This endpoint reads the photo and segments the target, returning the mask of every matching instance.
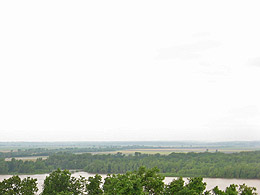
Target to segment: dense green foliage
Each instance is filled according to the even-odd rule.
[[[159,174],[159,170],[157,168],[147,169],[144,167],[140,167],[138,171],[128,172],[125,174],[118,174],[108,175],[105,179],[103,184],[100,174],[86,179],[84,177],[76,178],[71,176],[71,173],[67,170],[63,170],[58,169],[46,177],[41,195],[255,195],[256,188],[246,186],[245,184],[239,186],[232,184],[223,191],[216,187],[210,191],[206,191],[206,184],[201,177],[190,178],[186,184],[181,177],[168,184],[163,183],[164,177]],[[18,176],[14,176],[0,183],[0,195],[34,195],[37,191],[36,180],[28,178],[21,180]]]
[[[21,180],[19,176],[14,176],[7,179],[6,179],[1,182],[0,183],[0,194],[3,195],[31,195],[35,194],[38,190],[36,181],[38,180],[34,179],[28,177],[22,180]]]
[[[101,189],[102,177],[99,175],[97,174],[93,177],[89,177],[87,181],[89,181],[86,184],[86,190],[87,194],[92,195],[99,195],[103,194],[103,190]]]
[[[81,177],[79,178],[71,177],[71,173],[67,170],[62,171],[59,169],[55,170],[57,171],[53,171],[49,176],[48,175],[44,181],[44,183],[42,195],[48,195],[69,194],[78,195],[83,194],[84,185],[85,181],[85,178]]]
[[[230,185],[230,186],[225,189],[227,190],[220,190],[217,185],[216,187],[212,189],[213,194],[216,195],[239,195],[237,194],[244,195],[254,195],[258,194],[254,191],[256,191],[256,188],[254,187],[249,187],[244,184],[242,185],[238,185],[240,186],[233,184]]]
[[[149,168],[158,167],[166,176],[201,177],[235,178],[260,178],[260,151],[255,152],[244,152],[228,154],[220,153],[173,153],[169,155],[163,155],[157,154],[153,155],[137,153],[127,156],[120,153],[113,155],[97,155],[85,154],[81,155],[63,154],[57,154],[52,156],[46,161],[47,165],[52,165],[56,164],[63,169],[83,169],[88,172],[95,173],[124,173],[138,169],[141,166],[145,166]]]
[[[133,171],[142,166],[146,166],[147,168],[158,167],[165,176],[199,177],[228,178],[241,178],[260,179],[260,151],[255,151],[253,152],[244,152],[227,154],[218,152],[214,153],[172,153],[169,155],[164,155],[156,154],[152,155],[136,152],[135,155],[125,155],[121,153],[118,153],[114,155],[108,154],[98,155],[94,155],[87,153],[82,154],[62,153],[53,154],[46,160],[39,159],[35,162],[17,160],[13,159],[8,162],[0,159],[0,174],[13,173],[38,173],[49,172],[57,168],[66,169],[84,169],[86,172],[103,174],[116,173],[125,173],[128,171]]]
[[[40,158],[35,161],[36,162],[30,161],[15,160],[13,157],[11,161],[5,161],[4,159],[0,159],[0,174],[11,174],[24,173],[22,174],[29,173],[47,173],[52,171],[53,170],[53,166],[46,166],[46,161]]]

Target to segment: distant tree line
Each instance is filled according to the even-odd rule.
[[[224,190],[220,190],[217,186],[211,190],[206,191],[206,184],[201,177],[189,178],[186,184],[181,177],[172,181],[171,183],[167,184],[163,183],[164,177],[159,174],[158,168],[147,169],[144,167],[140,167],[138,171],[130,172],[123,174],[118,174],[108,175],[102,182],[102,177],[97,174],[93,177],[86,178],[82,177],[76,178],[71,176],[71,173],[67,170],[63,170],[58,169],[45,178],[43,188],[41,195],[256,195],[256,188],[245,185],[239,185],[232,184]],[[0,183],[0,195],[35,195],[39,189],[37,187],[37,180],[28,177],[22,180],[18,176],[14,176],[1,182]]]
[[[42,156],[48,156],[59,152],[78,153],[82,153],[101,152],[108,152],[122,150],[134,149],[153,148],[159,148],[157,147],[135,146],[94,146],[92,147],[88,147],[80,148],[76,147],[56,148],[50,148],[52,149],[46,148],[38,148],[22,149],[12,150],[8,152],[0,152],[0,158],[4,158],[21,157]]]
[[[218,152],[214,153],[210,153],[206,152],[202,153],[172,153],[168,155],[153,154],[142,154],[137,152],[133,155],[125,155],[121,153],[113,154],[95,154],[95,155],[88,153],[80,154],[64,153],[62,152],[50,155],[46,160],[38,159],[35,162],[31,161],[25,161],[12,159],[12,160],[8,162],[3,159],[0,159],[0,174],[21,173],[47,173],[58,168],[65,169],[74,169],[83,170],[90,173],[106,174],[117,173],[125,173],[128,171],[133,171],[142,166],[146,166],[147,168],[158,167],[164,176],[189,177],[227,178],[260,179],[260,151],[256,151],[252,152],[244,152],[227,154]]]

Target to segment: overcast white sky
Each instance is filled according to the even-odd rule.
[[[232,140],[260,140],[260,50],[259,1],[211,1],[207,0],[175,1],[144,1],[140,0],[122,1],[69,1],[65,0],[23,1],[0,1],[0,141],[69,141],[156,140],[211,140],[215,141]]]

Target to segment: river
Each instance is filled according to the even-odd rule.
[[[260,194],[260,180],[258,179],[231,179],[213,178],[204,178],[204,182],[208,183],[207,184],[207,190],[210,190],[216,186],[219,186],[220,189],[224,189],[231,184],[237,184],[239,185],[244,183],[249,186],[258,188],[257,189],[257,193]],[[49,175],[47,174],[38,174],[34,175],[19,175],[22,179],[27,177],[36,178],[38,183],[39,193],[42,191],[42,187],[45,177]],[[71,175],[78,178],[80,175],[86,178],[91,177],[89,176],[93,176],[96,174],[92,174],[85,172],[76,172]],[[1,181],[8,178],[12,176],[13,175],[0,175],[0,181]],[[167,183],[171,182],[172,180],[176,178],[177,177],[166,177],[164,181]],[[101,175],[103,178],[107,175]],[[187,178],[184,178],[185,181],[187,181]]]

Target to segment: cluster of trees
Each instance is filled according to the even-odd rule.
[[[0,194],[3,195],[31,195],[35,194],[38,190],[37,185],[37,179],[35,179],[28,177],[22,180],[21,179],[19,176],[13,176],[8,179],[4,179],[1,183],[0,181]]]
[[[54,166],[46,166],[46,161],[45,161],[40,158],[35,161],[28,161],[16,160],[13,158],[12,157],[11,161],[5,161],[4,159],[0,159],[0,174],[16,174],[20,173],[24,174],[29,173],[27,174],[42,173],[48,173],[55,169],[52,167]]]
[[[138,171],[128,172],[125,174],[118,174],[108,175],[102,182],[102,177],[98,174],[87,179],[83,177],[78,178],[72,177],[70,172],[67,170],[63,170],[58,169],[46,177],[41,195],[115,195],[187,195],[256,195],[256,189],[253,187],[249,187],[244,184],[239,186],[232,184],[223,191],[216,187],[210,191],[206,191],[206,184],[201,177],[190,178],[186,184],[181,177],[168,184],[163,183],[164,177],[159,174],[158,168],[147,169],[144,167],[140,167]],[[0,195],[34,195],[38,190],[36,186],[37,182],[35,179],[28,178],[21,180],[18,176],[14,176],[1,182],[0,183]]]
[[[146,166],[147,168],[158,167],[165,176],[201,177],[220,178],[237,178],[260,179],[260,151],[256,151],[252,152],[244,152],[228,154],[218,152],[214,153],[210,153],[206,152],[202,153],[172,153],[168,155],[153,154],[155,155],[147,154],[142,154],[137,152],[133,155],[125,155],[121,153],[118,153],[114,155],[110,154],[102,154],[94,155],[89,153],[79,154],[65,153],[61,152],[50,156],[46,160],[38,159],[34,162],[17,160],[13,159],[8,162],[0,159],[0,174],[15,173],[47,173],[58,168],[65,169],[76,169],[83,170],[90,173],[106,174],[115,173],[125,173],[128,171],[133,171],[142,166]]]

